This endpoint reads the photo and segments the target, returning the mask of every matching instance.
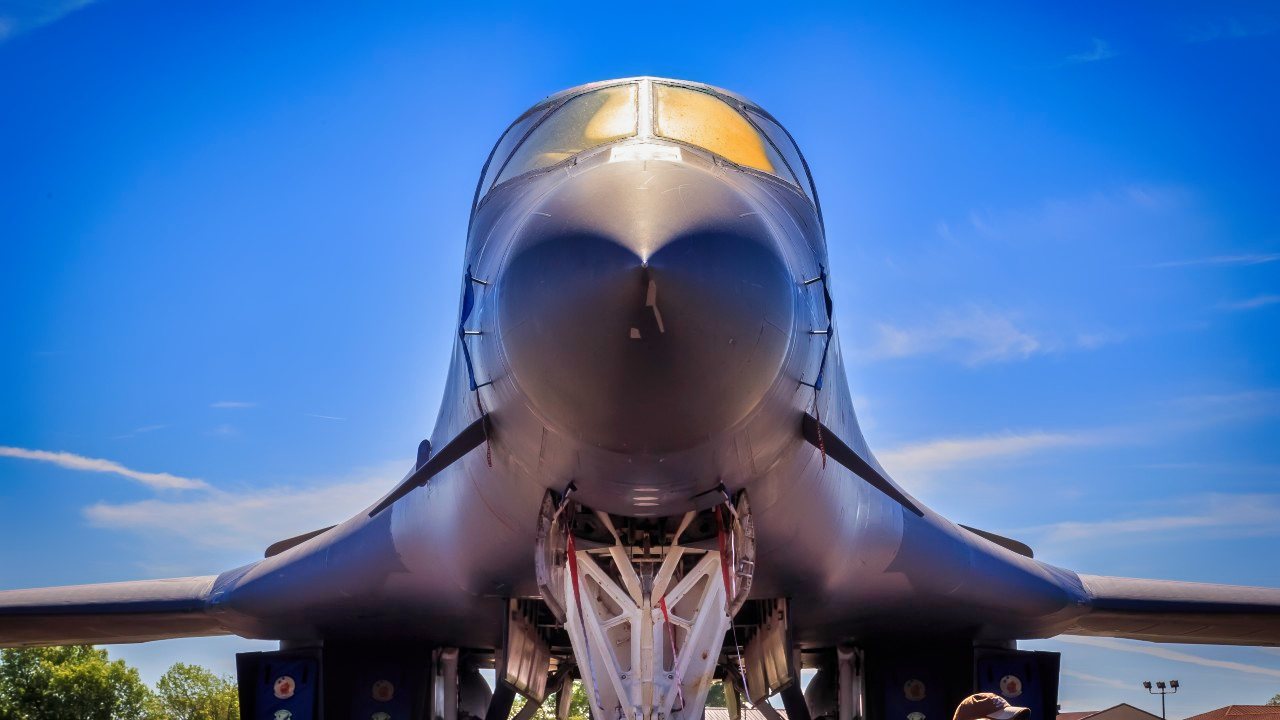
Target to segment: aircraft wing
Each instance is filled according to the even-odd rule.
[[[1090,598],[1090,610],[1075,620],[1064,634],[1118,637],[1160,642],[1247,645],[1280,645],[1280,589],[1085,575],[1079,575],[1080,579]]]
[[[0,647],[47,645],[141,642],[167,638],[207,636],[229,634],[208,611],[208,601],[217,576],[194,577],[4,591],[0,591]]]

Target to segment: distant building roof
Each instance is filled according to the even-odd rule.
[[[1057,714],[1057,720],[1161,720],[1158,716],[1124,702],[1105,710],[1061,713]]]
[[[727,708],[723,707],[706,707],[704,710],[704,720],[730,720]],[[766,720],[765,716],[758,710],[751,708],[743,707],[741,713],[741,720]],[[788,717],[786,711],[782,709],[777,709],[778,714],[785,720]]]
[[[1248,718],[1267,717],[1280,719],[1280,706],[1258,705],[1230,705],[1204,713],[1193,716],[1186,720],[1223,720],[1230,718],[1250,717]]]

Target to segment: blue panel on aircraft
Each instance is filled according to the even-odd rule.
[[[378,665],[372,664],[357,672],[354,679],[352,717],[361,720],[408,720],[412,717],[413,701],[416,689],[401,665]]]
[[[251,706],[243,717],[250,717],[254,720],[314,720],[318,718],[319,680],[319,663],[317,657],[275,656],[271,653],[238,655],[241,690],[248,690],[248,699],[242,691],[241,698],[251,700]]]
[[[1025,707],[1030,710],[1030,720],[1052,720],[1056,715],[1058,656],[1053,653],[1011,651],[980,655],[975,662],[975,691],[995,693],[1005,698],[1011,705]]]
[[[926,662],[903,662],[884,675],[884,720],[949,720],[951,715],[939,673]]]

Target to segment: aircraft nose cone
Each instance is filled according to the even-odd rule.
[[[754,409],[778,377],[791,339],[795,285],[766,221],[748,199],[720,179],[702,170],[667,163],[651,170],[636,162],[610,164],[584,172],[562,184],[535,209],[517,236],[499,288],[498,323],[504,354],[519,386],[545,421],[587,443],[623,453],[664,453],[688,448],[735,425]]]

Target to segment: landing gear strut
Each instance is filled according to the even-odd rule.
[[[754,568],[754,535],[746,496],[700,513],[690,512],[679,518],[619,518],[588,510],[549,494],[542,508],[537,561],[539,581],[545,602],[564,624],[595,720],[700,720],[731,617],[746,598]]]

